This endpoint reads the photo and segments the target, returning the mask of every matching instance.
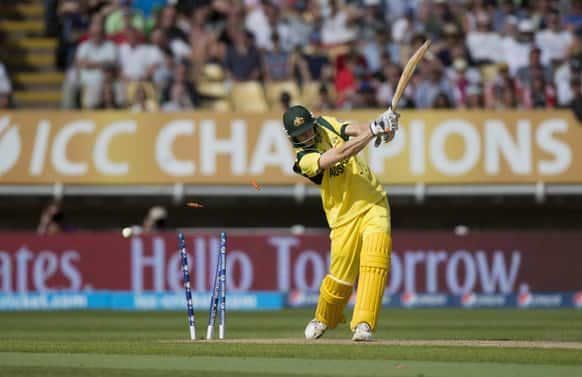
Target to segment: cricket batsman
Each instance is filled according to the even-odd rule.
[[[354,341],[371,341],[377,325],[377,321],[390,264],[391,240],[390,213],[386,193],[374,174],[358,154],[374,138],[388,143],[397,131],[399,114],[389,109],[370,124],[354,125],[326,116],[315,117],[309,110],[302,106],[292,106],[283,115],[284,128],[296,152],[296,160],[292,170],[320,186],[322,202],[330,229],[331,249],[330,272],[321,282],[319,299],[314,319],[309,322],[305,330],[305,339],[318,339],[329,329],[333,329],[346,321],[343,312],[358,278],[356,302],[350,326]]]

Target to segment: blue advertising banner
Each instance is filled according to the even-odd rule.
[[[545,293],[527,292],[520,294],[484,294],[468,293],[460,295],[416,293],[408,292],[401,294],[391,295],[386,293],[383,298],[381,306],[391,308],[425,308],[456,307],[469,309],[486,308],[573,308],[582,309],[582,292],[565,292]],[[314,307],[318,302],[319,292],[311,292],[293,291],[288,294],[286,303],[288,307]],[[348,307],[353,307],[355,295],[351,296]]]
[[[15,293],[0,293],[0,311],[33,310],[183,310],[186,306],[183,292],[147,292],[141,293],[102,291],[87,292]],[[546,293],[527,292],[520,294],[481,294],[469,293],[462,295],[408,293],[392,295],[385,293],[381,306],[389,308],[449,308],[453,307],[469,309],[490,308],[517,308],[521,309],[538,308],[569,308],[582,309],[582,292],[566,292]],[[293,291],[288,294],[272,291],[262,291],[258,292],[232,292],[227,295],[226,301],[228,310],[281,310],[286,307],[291,308],[311,308],[316,306],[319,296],[319,292],[309,292]],[[195,310],[207,310],[210,303],[210,292],[192,292],[192,302]],[[352,295],[347,307],[353,307],[356,295]]]
[[[142,293],[101,291],[99,292],[76,292],[44,293],[0,294],[0,310],[79,310],[83,309],[102,310],[182,310],[186,308],[184,292],[154,292]],[[284,294],[276,292],[232,292],[227,295],[226,303],[228,310],[281,310],[284,306]],[[210,293],[194,292],[192,296],[193,308],[200,310],[207,310],[210,303]]]

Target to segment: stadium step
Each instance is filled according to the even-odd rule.
[[[41,2],[25,4],[15,2],[11,4],[4,4],[0,5],[0,12],[4,15],[10,17],[14,16],[18,16],[29,19],[34,18],[42,18],[44,12],[44,8]]]
[[[7,49],[32,50],[49,50],[54,51],[57,46],[57,40],[52,38],[20,38],[13,40],[9,40],[7,43]]]
[[[6,37],[4,47],[0,53],[0,58],[7,67],[14,85],[13,99],[17,108],[60,108],[62,94],[60,90],[65,75],[55,71],[55,50],[57,46],[57,39],[44,37],[44,2],[39,0],[35,0],[26,3],[19,1],[3,1],[0,5],[0,13],[4,20],[0,21],[0,26]]]
[[[17,91],[13,92],[13,97],[15,102],[20,106],[17,107],[34,108],[60,108],[61,99],[62,95],[60,90],[52,90],[48,91]]]
[[[0,22],[0,28],[4,30],[9,33],[23,33],[28,35],[33,34],[41,34],[44,30],[44,26],[42,20],[29,20],[23,21],[5,20]]]
[[[2,59],[3,62],[12,67],[16,67],[24,65],[37,67],[44,66],[54,66],[55,62],[55,57],[53,52],[45,53],[22,51],[17,53],[9,54],[4,53]]]
[[[39,85],[54,86],[60,86],[64,80],[64,74],[59,72],[19,72],[12,76],[15,84],[22,86],[35,86]]]

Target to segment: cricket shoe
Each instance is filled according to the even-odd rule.
[[[352,338],[353,341],[371,341],[373,338],[373,334],[371,328],[369,324],[365,322],[361,322],[356,326],[353,337]]]
[[[305,329],[305,338],[308,340],[314,340],[319,338],[324,334],[327,329],[327,326],[323,323],[316,319],[312,319],[308,324]]]

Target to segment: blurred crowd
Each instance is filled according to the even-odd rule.
[[[429,56],[420,64],[401,102],[401,106],[413,108],[520,109],[570,107],[580,112],[582,107],[581,81],[582,63],[582,0],[207,0],[45,0],[50,11],[46,14],[47,33],[58,36],[58,67],[67,73],[63,89],[63,108],[115,109],[126,108],[134,112],[177,111],[203,107],[221,110],[237,108],[230,99],[231,91],[242,85],[259,87],[268,94],[263,98],[256,90],[243,92],[245,102],[264,102],[271,108],[284,108],[295,102],[307,103],[318,110],[334,109],[385,108],[390,101],[403,66],[411,54],[429,37],[433,42]],[[0,94],[5,86],[3,69],[0,64]],[[280,88],[274,95],[267,92],[271,87]]]
[[[76,227],[70,223],[65,211],[63,203],[60,199],[51,202],[42,210],[39,222],[37,228],[37,234],[42,235],[52,235],[64,233],[69,233],[77,231]],[[164,206],[156,205],[150,208],[140,224],[133,224],[125,228],[121,234],[125,237],[143,234],[150,234],[166,230],[168,225],[168,211]]]

